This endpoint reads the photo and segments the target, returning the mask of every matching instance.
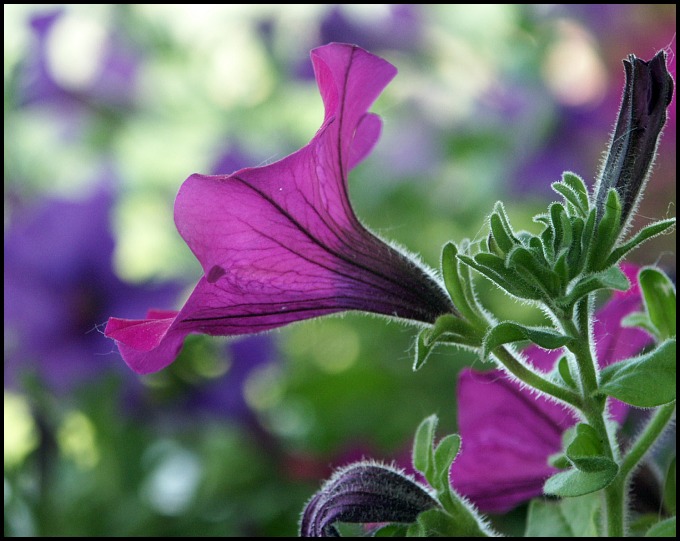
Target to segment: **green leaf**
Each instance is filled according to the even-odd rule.
[[[430,332],[430,329],[424,329],[420,331],[416,340],[415,353],[415,357],[413,367],[413,371],[417,371],[421,369],[427,361],[428,357],[436,344],[428,345],[429,341],[427,338]]]
[[[554,495],[564,497],[573,497],[585,495],[599,490],[609,485],[616,476],[619,467],[612,461],[610,468],[593,472],[585,472],[577,469],[573,469],[555,474],[546,481],[543,489],[546,494]]]
[[[580,203],[578,207],[582,209],[584,217],[587,214],[590,204],[589,205],[588,189],[583,179],[577,174],[570,172],[564,172],[562,178],[562,182],[573,190],[577,194]]]
[[[673,457],[666,475],[663,493],[664,506],[670,514],[676,514],[676,458]]]
[[[402,524],[398,524],[394,523],[381,527],[377,530],[372,533],[373,537],[406,537],[409,526]]]
[[[469,515],[456,517],[442,509],[435,508],[424,512],[419,515],[415,524],[410,527],[408,536],[429,537],[489,537],[488,532],[484,531],[477,522],[472,511],[461,509],[462,512],[468,511]]]
[[[676,292],[674,284],[666,274],[656,268],[648,267],[640,271],[638,278],[643,295],[645,306],[651,322],[657,330],[660,341],[676,336]]]
[[[621,321],[621,327],[639,327],[643,329],[653,336],[657,336],[658,331],[649,318],[648,314],[645,312],[634,312],[624,317]]]
[[[636,517],[635,519],[630,522],[628,530],[628,537],[644,537],[647,531],[653,526],[659,522],[659,517],[658,513],[646,513]]]
[[[476,270],[493,282],[510,295],[523,299],[537,300],[541,298],[541,294],[535,288],[531,287],[523,280],[519,277],[515,271],[509,270],[505,267],[504,260],[495,255],[483,253],[477,255],[473,258],[463,255],[459,255],[458,259],[467,265]]]
[[[601,289],[613,289],[623,291],[627,290],[630,286],[627,277],[618,267],[614,266],[602,272],[585,276],[574,285],[567,295],[557,301],[563,306],[571,306],[585,296],[594,291]]]
[[[433,346],[443,335],[451,335],[451,339],[446,341],[449,343],[459,343],[465,345],[478,347],[481,346],[481,340],[469,323],[452,314],[445,314],[437,318],[432,328],[423,336],[426,346]]]
[[[519,240],[515,236],[504,208],[501,202],[497,202],[494,207],[494,211],[490,217],[490,230],[499,248],[505,253],[509,252],[515,245],[519,244]]]
[[[438,490],[442,490],[449,487],[449,470],[459,451],[461,442],[460,436],[456,434],[451,434],[441,439],[434,452],[434,476],[432,486]]]
[[[434,470],[434,455],[433,444],[436,427],[438,423],[438,417],[434,414],[423,420],[418,427],[415,434],[412,453],[413,467],[420,472],[429,480]]]
[[[457,257],[458,249],[454,243],[449,242],[444,247],[442,251],[442,257],[441,268],[445,286],[455,306],[466,319],[473,323],[482,323],[482,319],[475,309],[475,299],[471,296],[471,292],[466,288],[465,283],[466,275],[464,275],[459,267],[460,263]]]
[[[599,494],[590,494],[584,496],[562,500],[558,502],[550,502],[536,499],[531,501],[529,506],[524,537],[592,537],[599,536],[598,523],[600,504]]]
[[[572,242],[572,233],[571,224],[566,211],[563,205],[559,203],[552,203],[549,208],[551,223],[554,232],[553,247],[555,254],[559,253],[564,248],[570,247]]]
[[[676,537],[676,517],[674,516],[672,517],[657,523],[648,530],[645,537]]]
[[[599,392],[615,398],[637,407],[655,407],[671,402],[676,399],[676,343],[674,338],[664,342],[651,352],[610,365],[602,371]]]
[[[573,241],[567,253],[567,267],[569,271],[569,279],[572,279],[580,273],[582,260],[582,243],[581,241],[585,224],[584,220],[580,218],[573,218],[571,223],[573,237],[577,241]]]
[[[545,349],[557,349],[570,343],[571,338],[558,333],[547,327],[529,327],[513,322],[503,322],[490,329],[487,333],[483,341],[482,358],[486,360],[493,349],[502,345],[509,343],[528,340]]]
[[[611,470],[617,470],[618,468],[615,462],[610,458],[604,455],[604,445],[594,428],[584,423],[580,423],[576,425],[575,435],[573,439],[566,449],[566,456],[578,470],[585,472],[595,472]]]
[[[640,230],[631,240],[613,250],[606,261],[605,266],[610,266],[616,264],[622,259],[631,251],[647,240],[661,234],[669,228],[675,225],[677,219],[673,218],[656,222],[649,225]]]
[[[544,291],[547,296],[556,296],[561,293],[562,285],[559,276],[553,271],[541,262],[532,251],[522,246],[517,246],[508,254],[506,266],[510,269],[514,269],[518,275],[522,276],[539,290]]]
[[[567,357],[563,356],[559,360],[557,364],[558,372],[565,384],[569,387],[573,389],[577,389],[578,388],[570,370],[569,363]]]
[[[611,188],[608,193],[603,216],[597,226],[595,238],[590,247],[589,260],[589,270],[598,271],[603,270],[610,266],[606,264],[607,259],[613,249],[621,230],[621,226],[622,208],[619,195],[615,189]]]

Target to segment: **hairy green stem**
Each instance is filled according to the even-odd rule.
[[[545,378],[517,359],[509,350],[504,347],[499,347],[493,350],[493,353],[499,361],[509,372],[528,385],[546,394],[556,398],[574,407],[581,409],[581,400],[578,394]]]
[[[581,410],[588,424],[595,429],[604,445],[605,455],[617,462],[621,460],[616,436],[607,429],[606,418],[606,397],[597,393],[599,382],[597,359],[593,355],[594,350],[591,344],[590,321],[592,294],[587,297],[579,301],[573,318],[560,318],[560,323],[565,333],[576,340],[568,347],[574,356],[578,369],[579,379],[582,395],[582,405]],[[604,489],[605,517],[606,533],[607,537],[623,537],[625,530],[625,483],[621,481],[622,477],[619,473],[614,481]]]
[[[647,452],[657,440],[674,416],[676,408],[676,402],[674,401],[656,409],[642,432],[637,438],[626,454],[622,462],[619,474],[624,480],[631,474]]]

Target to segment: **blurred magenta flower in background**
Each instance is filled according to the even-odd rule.
[[[146,320],[109,319],[105,334],[116,341],[125,361],[139,374],[158,371],[173,362],[187,334],[236,335],[267,330],[296,321],[347,310],[359,310],[431,323],[441,314],[455,311],[446,293],[429,271],[367,230],[356,217],[348,199],[347,173],[369,154],[380,134],[381,120],[367,110],[396,72],[391,64],[355,46],[334,44],[313,50],[312,57],[326,112],[323,125],[309,144],[283,160],[264,167],[241,170],[229,176],[190,176],[181,188],[175,203],[175,220],[179,231],[203,266],[204,274],[180,313],[150,311]]]
[[[462,439],[461,452],[454,463],[451,472],[452,485],[462,494],[468,497],[484,512],[503,513],[523,502],[542,494],[542,488],[546,479],[558,471],[548,464],[548,457],[562,450],[562,434],[578,420],[564,407],[543,397],[537,397],[517,382],[510,380],[500,369],[484,372],[466,368],[459,375],[457,390],[459,431]],[[632,284],[627,292],[615,292],[611,300],[596,313],[596,321],[593,331],[597,345],[597,357],[602,368],[635,355],[652,342],[652,338],[640,329],[621,327],[621,321],[628,315],[641,309],[642,299],[637,279],[637,267],[625,264],[623,268]],[[547,372],[551,371],[560,356],[560,350],[549,351],[532,346],[524,351],[524,355],[533,366]],[[625,420],[629,406],[613,399],[610,404],[610,417],[620,424]]]

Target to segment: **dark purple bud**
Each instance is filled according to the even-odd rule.
[[[336,522],[359,523],[393,522],[404,523],[414,522],[420,513],[439,505],[426,489],[411,478],[388,466],[369,462],[357,462],[337,471],[312,498],[306,506],[303,512],[300,525],[300,536],[305,537],[336,537],[340,535],[334,525]]]
[[[596,191],[596,198],[598,217],[602,217],[609,189],[614,187],[620,196],[622,207],[622,226],[626,221],[639,200],[639,196],[648,176],[656,151],[659,136],[667,118],[666,110],[672,99],[674,82],[666,67],[666,51],[660,51],[651,61],[643,61],[631,54],[624,62],[626,81],[624,92],[616,126]]]

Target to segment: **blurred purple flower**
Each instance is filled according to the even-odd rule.
[[[347,175],[373,148],[381,132],[380,118],[366,111],[396,73],[394,66],[356,46],[333,44],[311,51],[325,110],[323,125],[308,145],[278,162],[262,167],[243,169],[231,175],[211,176],[191,175],[182,186],[175,202],[175,220],[178,230],[201,263],[204,274],[180,313],[149,312],[146,320],[109,319],[105,334],[115,340],[127,364],[140,374],[161,370],[175,359],[187,334],[233,335],[255,333],[306,319],[353,309],[431,323],[441,314],[455,311],[447,294],[429,271],[367,230],[355,216],[348,197]]]
[[[226,347],[225,355],[229,360],[229,367],[226,373],[222,376],[199,382],[193,383],[184,395],[173,397],[174,406],[179,410],[190,413],[192,417],[192,422],[195,422],[195,414],[200,414],[220,420],[238,421],[251,425],[254,429],[258,423],[244,397],[244,385],[253,371],[276,361],[277,357],[277,350],[275,341],[270,336],[260,335],[243,337],[230,342]]]
[[[112,353],[111,345],[98,328],[110,312],[133,315],[145,306],[172,303],[179,291],[178,285],[138,286],[122,282],[111,269],[114,243],[109,227],[109,215],[113,202],[112,194],[102,187],[86,200],[44,199],[32,207],[14,208],[9,227],[5,233],[4,262],[5,372],[5,386],[19,386],[23,376],[36,375],[55,391],[68,391],[78,384],[119,366],[118,356]]]
[[[542,397],[538,397],[499,370],[482,373],[471,369],[465,369],[460,373],[457,390],[459,431],[462,439],[462,451],[454,463],[451,474],[452,483],[459,492],[472,500],[484,512],[502,513],[529,499],[541,495],[544,481],[558,470],[547,464],[548,457],[562,450],[562,433],[577,422],[576,417],[562,406]],[[642,298],[636,278],[637,270],[634,266],[624,266],[624,270],[634,285],[625,293],[616,292],[611,300],[597,312],[594,331],[598,359],[602,367],[635,355],[652,342],[651,337],[639,329],[621,327],[622,318],[642,308]],[[560,356],[559,350],[548,351],[532,346],[524,352],[530,364],[549,373]],[[610,416],[621,424],[627,415],[628,405],[613,400],[610,404]]]
[[[415,4],[386,4],[380,7],[385,8],[385,13],[377,13],[373,16],[352,16],[346,5],[333,5],[320,21],[319,35],[316,41],[319,45],[336,42],[354,44],[371,51],[382,51],[388,49],[406,51],[411,51],[418,48],[421,44],[423,32],[423,9],[421,5]],[[295,68],[295,76],[304,79],[312,79],[314,74],[308,62],[298,64]]]
[[[60,7],[35,14],[29,22],[33,35],[34,41],[21,67],[19,83],[19,105],[45,105],[56,106],[72,113],[81,109],[106,107],[113,108],[123,108],[131,106],[134,98],[133,88],[136,80],[139,66],[139,55],[129,46],[129,42],[116,32],[109,32],[105,37],[96,71],[91,79],[80,88],[68,88],[56,78],[51,67],[49,57],[50,37],[55,28],[69,16],[68,8]]]

